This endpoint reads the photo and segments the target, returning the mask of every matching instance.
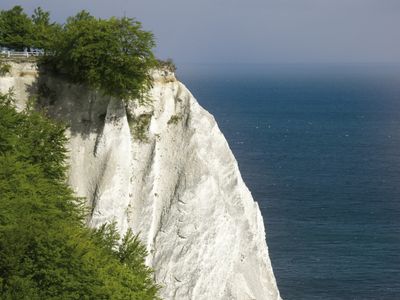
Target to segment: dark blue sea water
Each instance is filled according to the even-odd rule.
[[[368,65],[328,65],[324,66],[286,65],[182,65],[177,74],[204,107],[214,114],[238,161],[243,177],[261,208],[265,223],[270,254],[278,285],[283,299],[400,299],[400,66]]]

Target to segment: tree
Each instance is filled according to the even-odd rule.
[[[100,89],[104,94],[124,99],[143,99],[144,95],[151,86],[150,70],[157,64],[151,49],[155,46],[152,33],[141,30],[141,24],[133,19],[124,17],[125,18],[96,19],[87,12],[83,11],[68,19],[52,50],[53,55],[47,58],[46,64],[55,67],[56,71],[65,75],[72,81],[78,83],[87,83],[91,88]]]
[[[34,11],[33,15],[31,16],[32,22],[32,46],[40,49],[47,50],[50,48],[54,41],[60,33],[61,27],[59,24],[50,22],[50,12],[44,11],[41,7],[37,7]]]
[[[15,6],[9,10],[4,10],[0,12],[0,45],[4,47],[12,48],[18,50],[22,50],[26,47],[30,47],[32,44],[32,34],[33,26],[32,21],[27,14],[25,14],[21,6]]]
[[[4,10],[0,12],[0,45],[6,47],[17,50],[22,50],[25,48],[37,48],[45,50],[49,49],[60,32],[61,28],[59,24],[50,22],[50,13],[45,11],[39,7],[35,9],[33,15],[30,17],[24,12],[22,6],[15,6],[9,10]]]
[[[34,10],[34,13],[31,18],[32,18],[33,23],[37,25],[41,24],[45,25],[49,25],[50,23],[50,13],[45,11],[40,7],[39,7]]]

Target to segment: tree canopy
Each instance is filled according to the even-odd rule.
[[[50,23],[50,13],[43,10],[39,7],[35,9],[33,15],[30,17],[24,12],[22,6],[15,6],[9,10],[4,10],[0,11],[0,46],[6,47],[11,49],[22,50],[25,48],[39,48],[45,50],[51,48],[52,44],[60,30],[60,25],[55,23]]]
[[[158,287],[153,283],[151,270],[144,264],[146,250],[137,237],[130,230],[121,240],[114,224],[105,225],[96,231],[83,226],[85,216],[83,207],[66,184],[65,172],[66,168],[64,161],[66,156],[64,126],[51,121],[40,113],[30,110],[19,113],[12,107],[13,98],[11,94],[0,95],[0,299],[135,299],[139,300],[156,299]]]
[[[22,6],[16,6],[9,10],[4,10],[0,12],[0,45],[5,46],[3,47],[13,48],[21,51],[24,47],[31,46],[32,42],[32,38],[33,26],[31,18],[24,12]]]
[[[152,50],[155,44],[151,33],[141,29],[141,24],[133,19],[126,17],[122,18],[98,19],[92,16],[87,11],[83,11],[68,19],[52,48],[52,55],[46,58],[57,72],[65,75],[72,81],[78,83],[85,83],[94,88],[102,90],[105,94],[123,99],[142,99],[145,93],[151,85],[150,69],[157,65]]]
[[[34,11],[33,15],[31,16],[32,24],[32,41],[31,43],[33,47],[45,50],[50,50],[53,46],[54,41],[60,33],[61,29],[61,25],[54,22],[51,22],[50,17],[50,13],[45,11],[41,7],[37,7]]]

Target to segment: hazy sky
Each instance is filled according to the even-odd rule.
[[[223,63],[236,62],[268,63],[281,62],[400,62],[400,0],[222,0],[62,0],[39,0],[19,1],[1,0],[0,9],[7,9],[18,4],[23,6],[30,14],[35,6],[39,6],[51,11],[53,18],[58,21],[64,21],[66,17],[84,8],[99,17],[120,16],[131,16],[142,22],[145,29],[153,31],[158,45],[156,51],[157,55],[163,58],[171,57],[177,62],[219,62]]]

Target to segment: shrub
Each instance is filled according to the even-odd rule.
[[[6,63],[5,62],[0,60],[0,76],[4,76],[9,73],[10,73],[11,69],[11,65]]]

